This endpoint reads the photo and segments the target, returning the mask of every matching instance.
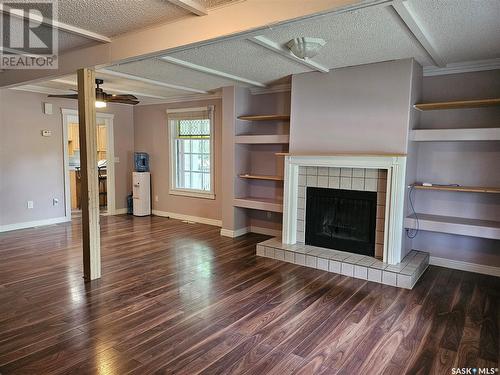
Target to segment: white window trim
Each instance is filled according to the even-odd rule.
[[[215,177],[214,152],[215,154],[214,141],[215,136],[214,131],[214,105],[203,107],[197,107],[173,109],[167,109],[167,123],[169,142],[169,157],[170,161],[169,172],[170,181],[169,186],[169,194],[172,195],[185,196],[206,199],[215,199],[215,187],[214,185]],[[202,111],[203,110],[208,110],[210,121],[210,184],[211,190],[209,191],[179,188],[175,187],[176,175],[176,161],[177,157],[175,141],[175,128],[172,123],[168,118],[168,113],[178,113],[198,111]]]

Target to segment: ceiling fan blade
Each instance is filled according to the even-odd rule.
[[[78,99],[78,94],[73,94],[61,95],[51,94],[47,96],[49,97],[62,98],[74,99]]]
[[[138,104],[139,102],[140,101],[136,100],[120,97],[122,96],[117,96],[115,97],[109,97],[105,100],[108,102],[113,103],[118,103],[134,105]]]
[[[106,94],[107,96],[107,98],[114,98],[130,100],[137,100],[139,99],[135,96],[130,94],[118,94],[114,95]]]
[[[96,96],[97,100],[113,103],[120,103],[124,104],[135,105],[139,103],[137,97],[131,94],[122,94],[112,95],[105,92],[100,88],[99,89],[99,84],[102,84],[102,81],[98,83],[96,79],[97,88],[96,86]],[[78,93],[73,94],[61,95],[48,95],[48,97],[52,97],[74,99],[78,99]]]

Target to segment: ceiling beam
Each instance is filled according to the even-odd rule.
[[[500,58],[493,59],[479,60],[466,62],[452,63],[448,64],[444,67],[427,66],[423,68],[423,76],[433,76],[453,74],[458,74],[462,73],[484,71],[492,70],[496,70],[500,69]]]
[[[266,87],[266,84],[224,72],[182,60],[169,56],[164,56],[159,58],[162,60],[176,65],[177,65],[194,70],[204,73],[236,81],[249,84],[253,86],[262,87]]]
[[[425,29],[416,15],[411,9],[406,1],[396,0],[387,8],[395,20],[402,25],[409,35],[413,36],[418,43],[436,66],[442,67],[446,66],[446,62],[439,54],[429,34]]]
[[[194,0],[166,0],[171,3],[180,7],[198,16],[204,16],[208,14],[208,13],[205,7],[199,3]]]
[[[172,89],[179,90],[196,93],[204,94],[208,94],[208,91],[187,87],[163,82],[137,76],[125,73],[115,71],[107,69],[99,69],[98,73],[114,76],[146,83],[153,85],[165,87]]]
[[[55,95],[62,95],[73,94],[76,92],[69,90],[65,90],[54,88],[50,88],[42,86],[34,85],[21,85],[23,86],[19,86],[11,88],[13,90],[32,92],[50,95],[52,94]]]
[[[110,43],[111,39],[107,37],[91,31],[67,24],[58,21],[45,18],[37,14],[33,13],[26,14],[22,9],[5,9],[4,7],[0,7],[0,12],[8,16],[10,15],[22,20],[27,20],[36,21],[49,27],[55,28],[61,31],[67,32],[72,34],[103,43]]]
[[[329,68],[323,66],[307,58],[303,59],[296,56],[287,48],[263,36],[255,36],[248,39],[250,41],[259,45],[291,60],[298,63],[303,65],[313,70],[325,73],[329,73]]]
[[[113,92],[124,94],[131,94],[136,96],[147,97],[157,99],[167,99],[167,97],[141,92],[131,90],[127,90],[116,88],[116,86],[112,85],[110,85],[106,83],[105,85],[104,83],[105,89],[108,92],[114,93]],[[75,81],[64,79],[55,79],[50,82],[53,82],[65,84],[73,86],[77,86],[77,83]]]

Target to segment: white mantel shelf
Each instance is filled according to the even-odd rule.
[[[387,186],[385,231],[383,261],[389,264],[399,264],[406,253],[403,247],[405,182],[406,156],[401,154],[371,154],[349,153],[322,155],[300,154],[289,153],[284,155],[285,173],[283,211],[283,222],[282,243],[288,245],[297,244],[297,218],[299,167],[303,166],[378,169],[387,169]]]
[[[299,153],[279,152],[274,155],[281,156],[294,156],[317,157],[335,157],[342,156],[365,157],[406,157],[408,154],[388,153],[382,153],[372,152],[366,153],[350,152],[352,153],[346,152],[324,153],[318,153],[314,154],[308,153]]]

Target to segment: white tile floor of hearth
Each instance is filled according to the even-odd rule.
[[[399,264],[393,265],[380,261],[373,257],[301,244],[288,245],[284,244],[276,237],[257,244],[256,255],[305,266],[343,275],[407,289],[412,289],[429,265],[429,253],[414,250],[410,251]]]

